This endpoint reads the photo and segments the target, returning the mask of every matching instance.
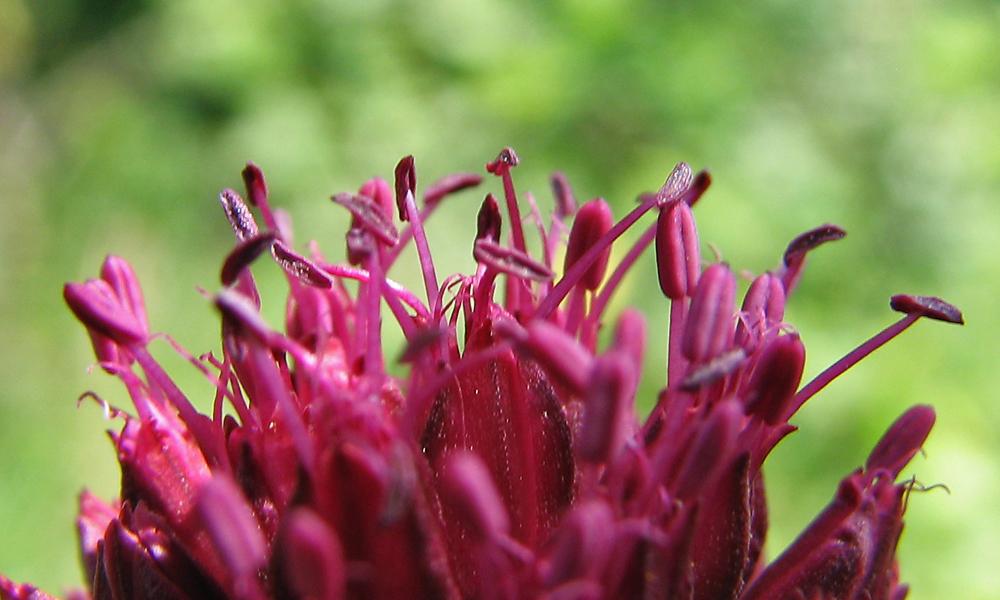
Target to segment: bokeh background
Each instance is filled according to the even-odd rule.
[[[773,527],[768,549],[775,556],[831,497],[838,480],[856,466],[891,420],[912,403],[934,403],[940,420],[925,450],[906,471],[925,485],[948,485],[911,496],[900,557],[915,600],[986,599],[1000,595],[999,441],[1000,348],[1000,7],[995,0],[720,0],[665,2],[640,0],[0,0],[0,572],[57,594],[80,581],[73,523],[78,490],[86,485],[107,498],[116,494],[117,470],[100,408],[75,399],[86,389],[126,406],[124,393],[104,373],[86,371],[92,360],[85,334],[61,303],[61,283],[93,276],[109,251],[129,258],[144,282],[151,322],[197,354],[218,348],[218,321],[196,288],[213,289],[232,238],[215,198],[222,187],[240,187],[239,171],[249,158],[265,169],[274,203],[292,213],[299,245],[314,238],[333,256],[342,251],[345,216],[326,198],[391,170],[400,157],[414,153],[423,184],[454,171],[478,171],[506,144],[521,156],[515,183],[547,204],[549,172],[565,170],[581,199],[603,195],[623,214],[639,192],[657,188],[677,160],[711,168],[716,182],[696,210],[707,258],[709,243],[736,268],[757,273],[773,266],[793,235],[827,221],[849,230],[847,239],[818,251],[788,313],[809,347],[808,377],[896,318],[886,300],[899,291],[941,296],[964,308],[966,328],[922,322],[816,397],[794,420],[802,429],[779,447],[768,466]],[[433,225],[432,241],[442,270],[472,269],[473,218],[482,190],[452,200]],[[655,288],[652,260],[644,261],[619,298],[648,310],[653,331],[645,397],[662,381],[666,307]],[[260,265],[269,319],[280,323],[282,285],[276,269]],[[162,358],[192,396],[211,397],[193,370],[161,347]]]

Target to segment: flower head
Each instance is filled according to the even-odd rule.
[[[703,267],[692,209],[711,181],[679,163],[658,192],[641,196],[639,205],[617,223],[602,198],[578,206],[563,175],[552,177],[557,206],[547,222],[532,200],[524,216],[510,174],[519,159],[508,147],[486,169],[502,180],[503,201],[488,193],[482,204],[472,248],[476,272],[439,279],[423,225],[446,196],[482,182],[474,173],[445,177],[419,195],[412,156],[398,163],[393,183],[377,178],[332,199],[352,213],[345,262],[329,262],[315,247],[308,256],[295,251],[286,216],[270,208],[263,174],[251,163],[243,173],[247,199],[227,189],[220,200],[238,241],[221,269],[222,289],[212,298],[222,317],[222,354],[196,357],[173,345],[216,386],[213,414],[200,414],[149,352],[151,334],[137,277],[125,260],[109,256],[98,279],[67,284],[64,298],[91,335],[99,366],[125,383],[135,410],[113,410],[123,425],[112,437],[122,469],[121,497],[108,504],[84,491],[78,524],[88,588],[73,597],[116,600],[149,598],[342,599],[682,599],[903,598],[895,557],[908,484],[894,481],[928,435],[935,418],[931,407],[914,406],[891,426],[861,469],[845,477],[828,507],[781,556],[768,564],[762,555],[768,515],[761,466],[774,445],[796,428],[787,422],[802,404],[843,371],[923,316],[961,323],[959,311],[938,299],[897,295],[891,305],[906,316],[802,387],[805,345],[784,318],[785,303],[800,278],[808,251],[845,233],[825,224],[793,240],[777,268],[754,279],[737,310],[735,275],[724,262]],[[670,304],[667,383],[644,421],[636,413],[635,398],[647,343],[644,317],[630,308],[617,318],[607,347],[597,347],[609,299],[641,253],[654,244],[660,288]],[[264,322],[250,264],[267,251],[285,271],[290,289],[283,334]],[[390,376],[381,338],[385,318],[395,320],[406,339],[407,377]],[[403,246],[416,248],[426,301],[388,275]],[[623,232],[654,211],[656,216],[617,265],[608,264],[611,250]],[[0,577],[0,598],[45,598],[43,593]],[[537,229],[541,251],[529,253],[526,229]]]

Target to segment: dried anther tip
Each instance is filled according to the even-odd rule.
[[[258,234],[258,226],[249,208],[239,194],[233,190],[229,189],[225,189],[220,194],[220,203],[224,210],[227,219],[237,236],[241,241],[254,236]]]
[[[661,206],[678,199],[690,188],[693,180],[693,175],[690,166],[684,162],[679,162],[669,175],[660,189],[656,194],[657,203]]]
[[[893,310],[908,314],[917,314],[923,317],[955,324],[964,325],[964,319],[960,310],[953,305],[941,299],[936,297],[909,295],[897,295],[892,297],[890,305]]]
[[[476,241],[474,248],[473,255],[476,260],[505,274],[535,281],[548,281],[554,277],[554,273],[549,269],[525,253],[499,245],[491,240],[485,238]]]
[[[501,176],[509,172],[509,169],[519,164],[519,159],[514,151],[512,147],[505,147],[500,152],[495,160],[486,165],[487,171],[496,175]]]
[[[378,204],[371,198],[361,195],[346,193],[341,193],[330,197],[334,202],[348,209],[357,221],[362,225],[384,244],[391,247],[396,245],[399,241],[399,234],[391,221]]]
[[[706,364],[692,371],[681,383],[681,390],[687,392],[693,392],[703,387],[707,386],[732,373],[738,369],[746,358],[746,352],[741,348],[735,348],[713,359]]]
[[[312,286],[327,289],[333,287],[333,278],[314,263],[303,256],[293,251],[280,241],[276,241],[272,247],[272,255],[281,267],[288,273],[296,277],[305,283]]]

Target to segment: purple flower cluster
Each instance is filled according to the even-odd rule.
[[[915,406],[892,425],[862,467],[844,478],[830,503],[787,550],[768,564],[762,554],[768,517],[761,465],[776,444],[796,428],[788,422],[801,405],[846,369],[922,317],[962,323],[958,310],[934,297],[896,296],[891,306],[905,316],[802,387],[805,345],[782,315],[811,249],[845,235],[837,226],[824,225],[792,240],[777,268],[754,279],[737,309],[735,275],[722,261],[704,267],[692,210],[711,178],[679,163],[658,192],[641,196],[637,207],[617,223],[602,198],[578,206],[563,175],[554,175],[555,208],[548,220],[530,198],[524,215],[510,176],[519,159],[508,147],[486,169],[503,181],[503,200],[485,195],[473,244],[476,273],[439,279],[423,224],[448,195],[482,183],[475,173],[449,176],[426,188],[419,204],[412,156],[398,163],[393,184],[379,178],[332,199],[352,213],[345,262],[329,262],[315,247],[305,256],[293,248],[287,215],[270,209],[263,174],[251,163],[243,173],[247,199],[228,189],[220,198],[238,241],[221,269],[222,289],[212,298],[222,317],[222,354],[195,357],[173,344],[216,388],[213,414],[200,414],[149,352],[151,333],[137,277],[125,260],[109,256],[99,278],[65,286],[65,300],[91,336],[99,365],[126,385],[135,411],[112,410],[124,424],[112,436],[122,470],[121,497],[109,504],[84,491],[78,524],[88,589],[70,593],[73,599],[222,598],[299,600],[514,599],[587,600],[678,599],[682,600],[903,599],[895,555],[909,483],[895,483],[900,471],[921,447],[936,418],[930,406]],[[643,314],[628,309],[618,317],[605,348],[597,345],[609,300],[636,259],[653,244],[660,286],[670,305],[667,383],[645,421],[636,413],[635,400],[647,341]],[[284,268],[290,289],[283,334],[264,322],[250,264],[266,251]],[[389,375],[381,335],[384,316],[393,318],[405,337],[406,378]],[[419,259],[426,301],[388,276],[403,247],[412,244]],[[651,211],[656,217],[615,265],[608,258],[620,235]],[[37,589],[0,578],[0,599],[49,598]],[[537,228],[541,251],[529,254],[526,236]]]

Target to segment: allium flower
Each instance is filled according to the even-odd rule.
[[[238,243],[221,268],[222,289],[212,298],[222,317],[222,354],[196,358],[175,345],[217,388],[212,415],[200,414],[146,349],[153,338],[136,277],[124,259],[108,257],[99,278],[65,286],[65,300],[90,333],[100,366],[124,382],[135,409],[111,411],[124,425],[112,436],[122,471],[121,498],[108,504],[84,491],[78,524],[88,588],[71,597],[118,600],[153,598],[336,599],[695,599],[699,600],[902,599],[895,556],[909,482],[895,483],[900,471],[921,447],[936,418],[930,406],[913,407],[891,426],[863,466],[843,480],[829,505],[785,552],[768,564],[762,555],[768,515],[761,466],[774,445],[794,429],[788,418],[832,379],[923,316],[961,324],[959,311],[934,297],[896,296],[891,305],[905,316],[800,388],[805,352],[800,336],[783,319],[785,303],[802,272],[807,252],[845,233],[827,224],[794,239],[777,268],[752,280],[740,309],[735,306],[737,279],[724,262],[703,266],[691,208],[709,185],[709,176],[680,163],[657,193],[642,195],[638,206],[617,223],[602,198],[577,206],[563,175],[553,176],[556,207],[548,224],[532,200],[524,217],[510,177],[518,158],[507,148],[486,169],[503,180],[504,200],[485,196],[473,245],[476,273],[438,278],[423,225],[446,195],[482,182],[477,174],[449,176],[426,189],[418,206],[413,158],[399,162],[393,186],[380,178],[332,199],[352,212],[345,262],[330,262],[314,248],[307,257],[293,249],[287,217],[269,207],[263,176],[251,163],[243,173],[249,205],[235,192],[226,189],[220,198]],[[651,244],[655,247],[659,285],[671,304],[667,383],[644,422],[636,413],[635,397],[646,345],[645,319],[634,309],[619,315],[605,348],[597,344],[607,305],[623,276]],[[283,334],[264,322],[250,264],[266,250],[284,267],[290,290]],[[388,277],[402,248],[412,243],[420,260],[426,301]],[[406,339],[404,379],[388,374],[381,336],[386,317],[395,320]],[[611,246],[650,211],[657,216],[617,265],[608,265]],[[37,589],[0,578],[0,598],[47,598]],[[540,252],[529,254],[526,228],[540,235]]]

